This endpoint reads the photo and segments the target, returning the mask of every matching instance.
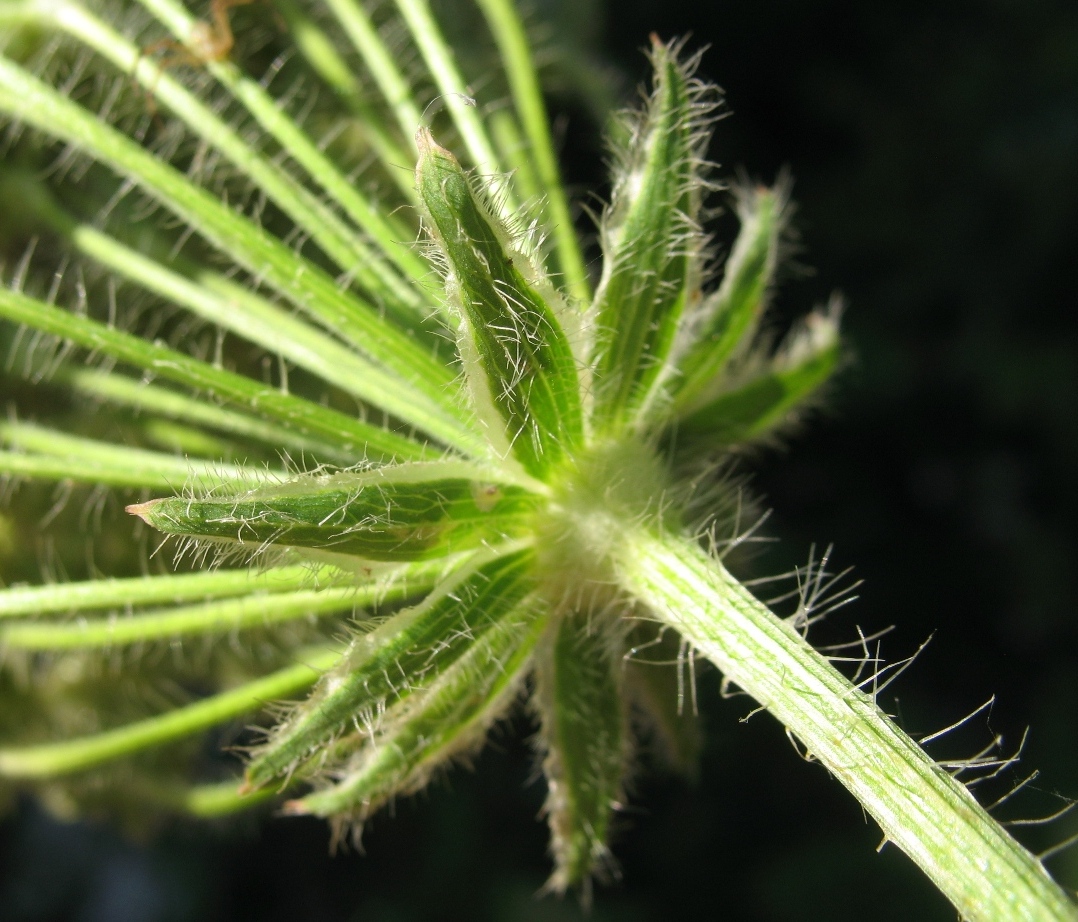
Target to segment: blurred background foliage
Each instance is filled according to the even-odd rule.
[[[814,639],[836,643],[895,624],[882,647],[889,660],[907,657],[930,635],[933,641],[883,698],[914,736],[945,727],[996,694],[992,711],[931,749],[940,759],[969,756],[1000,734],[1009,753],[1032,728],[1014,782],[1035,768],[1042,773],[1009,816],[1050,813],[1078,791],[1078,312],[1073,278],[1078,227],[1078,7],[1065,0],[887,0],[867,5],[841,1],[546,0],[541,9],[565,35],[556,93],[570,181],[601,192],[604,175],[596,115],[610,98],[628,100],[646,73],[647,34],[691,35],[691,46],[708,45],[702,72],[725,87],[732,116],[719,125],[713,154],[725,167],[768,182],[787,167],[795,179],[800,267],[782,285],[777,306],[793,316],[839,287],[849,301],[846,324],[851,360],[825,412],[785,451],[761,456],[753,484],[774,512],[767,529],[777,540],[756,559],[760,573],[775,573],[806,561],[812,544],[834,543],[837,567],[856,566],[860,601],[836,614]],[[105,825],[58,822],[30,800],[16,800],[0,823],[0,919],[45,920],[563,920],[583,916],[574,900],[534,899],[550,869],[526,718],[519,716],[476,761],[370,825],[364,854],[328,855],[328,829],[318,821],[248,817],[214,826],[175,821],[126,838]],[[951,919],[954,912],[895,848],[876,853],[878,832],[848,795],[818,767],[804,764],[768,716],[737,722],[749,709],[744,699],[720,700],[715,672],[700,676],[701,717],[707,729],[702,771],[695,785],[641,770],[616,848],[624,880],[596,893],[595,922],[688,917],[748,920]],[[77,522],[83,503],[43,530],[32,523],[53,498],[51,488],[22,488],[0,515],[0,553],[7,582],[85,556]],[[94,566],[116,574],[138,569],[125,541],[106,530],[94,550]],[[1040,850],[1078,831],[1078,817],[1018,831],[1027,845]],[[1054,857],[1050,866],[1065,885],[1078,888],[1078,848]]]

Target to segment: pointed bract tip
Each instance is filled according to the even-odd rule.
[[[291,816],[305,816],[311,814],[302,800],[294,800],[286,801],[281,807],[281,811],[284,815]]]
[[[137,516],[148,524],[151,524],[149,517],[150,510],[162,500],[155,499],[140,503],[132,504],[125,507],[125,511],[129,514]]]
[[[438,144],[428,126],[422,126],[416,131],[415,140],[419,155],[419,161],[421,165],[424,158],[432,155],[450,160],[454,163],[458,162],[452,152]]]

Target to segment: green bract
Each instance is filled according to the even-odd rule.
[[[735,195],[741,230],[717,279],[703,211],[718,183],[706,157],[719,98],[678,44],[652,43],[653,86],[644,108],[618,127],[611,201],[599,220],[599,253],[590,272],[561,182],[528,42],[509,0],[478,0],[491,47],[457,58],[425,0],[396,0],[409,52],[385,46],[386,13],[349,0],[276,3],[288,34],[263,33],[273,65],[263,78],[205,52],[205,26],[175,0],[140,0],[123,13],[70,0],[0,1],[8,55],[0,60],[0,112],[12,134],[0,185],[18,234],[37,237],[0,292],[13,366],[65,394],[69,409],[0,424],[0,473],[127,489],[128,510],[178,547],[176,573],[9,589],[0,594],[0,635],[21,720],[0,747],[0,776],[37,781],[55,803],[92,804],[110,784],[129,801],[213,816],[281,796],[288,812],[318,814],[353,829],[394,796],[415,792],[444,764],[479,747],[488,728],[525,697],[537,721],[554,861],[553,890],[585,885],[614,866],[608,845],[642,719],[676,764],[690,771],[697,739],[682,706],[688,659],[702,654],[770,711],[847,786],[970,918],[994,918],[1002,893],[1068,917],[1072,907],[1039,866],[852,683],[758,601],[696,539],[700,494],[732,499],[718,472],[745,444],[773,440],[814,402],[839,362],[838,304],[814,311],[780,340],[761,326],[783,245],[785,190],[747,187]],[[261,715],[242,778],[200,780],[183,741],[206,729]],[[160,670],[138,667],[134,654],[199,646],[201,656],[172,658],[167,674],[194,694],[171,707],[141,708],[92,664],[96,653],[131,663],[130,684],[153,689]],[[165,38],[189,51],[179,66],[148,50]],[[122,439],[104,438],[85,406],[109,413]],[[468,96],[468,79],[484,76],[480,103]]]

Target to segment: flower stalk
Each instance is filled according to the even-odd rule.
[[[855,797],[880,826],[886,842],[893,843],[913,859],[966,918],[1071,919],[1075,903],[1050,879],[1042,864],[1022,848],[977,802],[967,789],[942,769],[882,711],[871,694],[852,684],[805,642],[790,623],[777,618],[696,545],[668,536],[638,534],[625,551],[621,573],[651,610],[683,635],[732,682],[758,702],[794,735],[809,757],[825,766]]]

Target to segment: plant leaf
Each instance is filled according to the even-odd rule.
[[[382,726],[343,769],[333,773],[340,778],[332,785],[285,806],[286,811],[327,817],[344,815],[362,821],[393,795],[416,792],[427,782],[433,767],[480,744],[491,723],[504,712],[519,690],[527,662],[547,621],[537,613],[535,599],[528,599],[505,613],[491,613],[498,621],[471,645],[469,650],[425,688],[389,709],[382,719]]]
[[[472,466],[456,462],[432,462],[326,475],[310,475],[236,494],[210,495],[203,498],[169,497],[129,506],[127,510],[166,534],[228,539],[246,544],[314,548],[380,561],[410,561],[443,556],[520,535],[535,508],[535,495],[522,487],[473,478],[477,472]]]
[[[449,297],[462,315],[460,346],[477,407],[491,403],[501,421],[502,433],[492,432],[495,449],[506,442],[528,473],[541,477],[578,444],[583,434],[578,375],[572,349],[551,303],[557,295],[542,281],[526,254],[511,244],[509,233],[478,195],[453,154],[437,145],[427,128],[417,134],[420,151],[416,180],[428,218],[428,225],[447,261]],[[498,425],[490,419],[488,429]]]
[[[785,422],[793,411],[807,405],[840,365],[841,347],[838,335],[838,309],[827,312],[817,312],[808,316],[802,326],[795,328],[777,354],[756,370],[744,373],[728,383],[727,388],[690,411],[677,424],[677,436],[687,450],[714,449],[758,439],[773,432]]]
[[[328,754],[327,741],[358,728],[366,720],[372,722],[385,707],[433,680],[470,647],[474,640],[500,618],[501,613],[516,606],[534,587],[530,575],[533,559],[530,550],[519,550],[494,559],[481,557],[450,576],[422,603],[399,613],[353,642],[338,667],[326,676],[309,699],[275,729],[269,741],[255,754],[246,771],[247,787],[253,790],[292,770],[320,750]]]
[[[714,106],[690,77],[692,65],[677,61],[678,46],[665,46],[654,39],[652,53],[655,87],[641,124],[636,127],[616,177],[611,203],[602,218],[603,273],[592,308],[597,339],[593,348],[596,430],[606,433],[632,421],[650,399],[664,372],[682,313],[691,299],[698,297],[702,235],[698,224],[702,189],[702,155]]]
[[[589,618],[572,612],[555,624],[537,656],[537,697],[542,723],[542,741],[547,750],[543,765],[548,784],[546,806],[556,867],[548,886],[559,893],[574,885],[587,885],[591,875],[608,875],[612,870],[607,846],[613,812],[620,801],[627,756],[625,703],[622,694],[622,650],[613,648],[610,625],[589,624]]]
[[[732,359],[751,344],[766,306],[778,262],[779,244],[787,213],[786,191],[781,185],[775,189],[760,187],[742,189],[737,198],[737,212],[741,222],[741,229],[724,269],[723,279],[718,289],[704,300],[697,310],[686,316],[679,338],[683,341],[679,350],[678,363],[680,378],[674,385],[676,407],[680,410],[699,401],[702,392],[715,386]]]

